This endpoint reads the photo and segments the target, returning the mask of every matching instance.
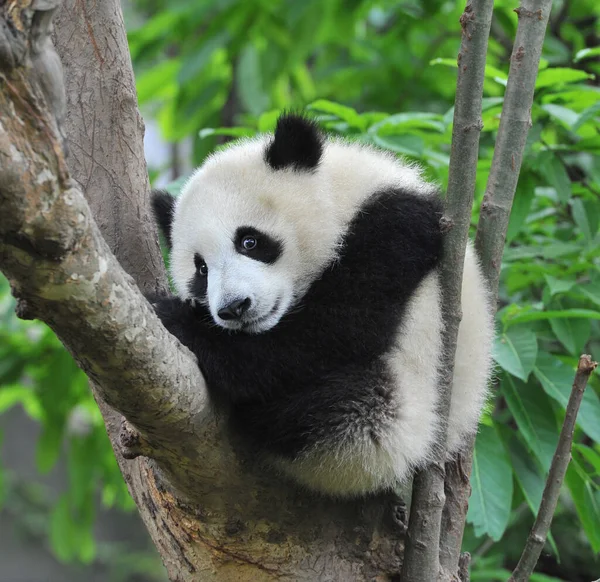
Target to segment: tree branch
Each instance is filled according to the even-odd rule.
[[[0,127],[0,200],[3,210],[0,216],[0,264],[11,282],[14,294],[27,305],[27,316],[42,318],[52,327],[99,389],[99,397],[123,414],[152,443],[163,447],[176,445],[183,433],[193,433],[206,412],[207,401],[203,381],[193,356],[166,331],[131,279],[119,265],[100,234],[81,191],[69,176],[54,117],[47,107],[38,79],[30,81],[22,68],[9,68],[0,73],[3,90],[0,96],[2,123]]]
[[[537,516],[520,559],[508,582],[527,582],[536,565],[546,540],[558,500],[561,488],[571,457],[571,450],[576,420],[579,409],[589,377],[596,368],[598,363],[592,361],[590,355],[582,355],[579,361],[570,397],[566,409],[566,414],[555,453],[549,471]]]
[[[488,40],[493,10],[493,0],[469,0],[461,17],[462,40],[458,58],[458,74],[453,126],[448,188],[446,198],[444,222],[449,231],[446,235],[441,275],[443,314],[445,327],[443,357],[440,367],[440,398],[439,409],[442,420],[440,440],[435,462],[415,476],[405,558],[402,578],[407,582],[437,579],[442,565],[446,579],[451,579],[457,573],[460,548],[460,541],[456,553],[447,542],[440,548],[440,527],[445,498],[444,489],[445,443],[450,406],[457,336],[462,315],[461,304],[462,276],[475,187],[480,132],[482,128],[481,114],[484,73]]]
[[[30,32],[35,13],[29,0],[16,0],[0,9],[0,263],[9,278],[24,314],[48,321],[93,380],[114,448],[129,457],[148,454],[154,459],[119,460],[131,491],[172,580],[300,581],[304,582],[391,579],[399,574],[403,549],[403,531],[393,522],[393,501],[381,496],[341,503],[302,492],[262,468],[241,443],[231,444],[222,422],[207,411],[203,379],[191,354],[162,328],[146,301],[110,252],[80,191],[84,188],[104,233],[119,256],[146,289],[161,285],[159,268],[144,270],[143,264],[156,247],[154,227],[148,227],[147,180],[141,148],[141,124],[137,115],[132,73],[118,0],[67,0],[56,34],[66,66],[70,103],[65,127],[74,156],[71,166],[82,189],[70,178],[61,146],[62,138],[50,100],[41,90],[28,58],[32,56]],[[125,424],[101,401],[104,397],[128,419]],[[59,2],[48,0],[35,5],[55,8]],[[63,88],[60,78],[54,88]],[[53,50],[47,41],[44,50]]]
[[[517,184],[528,132],[531,125],[531,109],[539,64],[547,25],[552,4],[551,0],[522,0],[519,8],[514,11],[520,16],[511,58],[509,76],[492,164],[482,205],[476,239],[476,245],[494,300],[497,296],[498,284],[505,238],[513,199]]]
[[[522,0],[519,8],[515,10],[520,17],[510,63],[509,75],[491,169],[481,210],[475,243],[488,284],[491,304],[496,306],[501,262],[511,206],[515,193],[528,131],[531,124],[530,114],[543,42],[552,4],[551,0]],[[462,540],[470,493],[468,483],[472,466],[472,456],[475,440],[474,435],[465,446],[463,454],[447,465],[446,490],[453,493],[447,499],[443,517],[443,532],[451,531],[453,554],[458,552]]]

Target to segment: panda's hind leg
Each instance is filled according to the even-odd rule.
[[[385,362],[377,361],[368,368],[357,366],[347,366],[338,373],[330,375],[321,385],[299,397],[303,401],[295,400],[287,428],[308,435],[308,442],[302,451],[291,460],[279,458],[276,464],[297,481],[313,490],[340,497],[356,496],[395,487],[399,479],[408,475],[410,468],[402,455],[391,449],[395,444],[394,431],[399,421],[394,383],[386,372]],[[280,416],[285,407],[278,406]]]

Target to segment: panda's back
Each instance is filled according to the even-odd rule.
[[[391,486],[428,462],[437,442],[440,425],[438,412],[439,392],[438,384],[443,330],[438,262],[440,256],[419,272],[419,283],[402,298],[405,272],[397,271],[396,292],[402,303],[400,316],[394,322],[393,333],[378,347],[377,360],[381,365],[363,372],[362,390],[368,406],[356,394],[356,386],[349,387],[347,409],[355,413],[347,423],[336,423],[337,431],[323,431],[322,440],[307,447],[293,460],[277,458],[276,465],[310,488],[339,495],[358,494]],[[390,207],[391,218],[398,222],[398,233],[412,229],[421,231],[425,238],[438,236],[432,223],[422,217],[422,212],[438,213],[441,206],[427,203],[437,197],[436,188],[423,180],[419,168],[404,163],[389,154],[368,147],[333,140],[327,143],[320,169],[326,177],[339,209],[344,209],[348,214],[340,255],[343,263],[345,249],[357,243],[354,224],[358,217],[372,224],[372,232],[384,237],[395,231],[376,222],[385,218],[372,210],[379,198],[384,205],[399,197],[407,198],[406,213]],[[479,415],[487,393],[493,328],[485,283],[474,253],[469,244],[465,259],[462,300],[463,318],[459,331],[454,384],[448,430],[447,447],[450,454],[459,450],[466,436],[476,431]],[[426,245],[417,237],[415,246],[409,247],[410,240],[398,236],[398,244],[406,244],[405,253],[416,255],[410,268],[419,263],[419,255],[427,263]],[[360,322],[366,338],[378,333],[385,334],[385,325],[364,319]],[[375,238],[360,242],[372,250],[378,247]],[[336,345],[336,331],[333,327],[329,345]],[[368,293],[369,281],[362,281],[363,292]],[[381,260],[376,251],[372,256],[374,261]],[[384,391],[385,398],[378,397]]]
[[[371,197],[384,190],[395,190],[408,192],[416,196],[432,196],[438,193],[434,185],[423,180],[420,167],[400,159],[388,152],[363,144],[336,139],[329,139],[326,143],[318,171],[327,183],[327,192],[333,197],[335,207],[345,214],[348,219],[360,211],[361,207],[369,203]]]
[[[360,495],[370,491],[388,488],[409,478],[414,470],[428,463],[438,440],[440,425],[437,407],[439,402],[439,369],[442,353],[442,323],[439,273],[436,268],[424,278],[410,298],[389,349],[379,358],[381,364],[374,373],[363,374],[362,396],[360,400],[369,402],[370,407],[346,403],[345,410],[354,409],[355,416],[336,433],[324,431],[322,441],[305,449],[294,459],[276,457],[273,462],[281,470],[309,488],[333,495]],[[447,448],[450,456],[459,451],[467,436],[475,433],[481,409],[487,396],[487,383],[491,366],[490,352],[493,332],[486,289],[473,250],[469,245],[466,256],[463,284],[463,318],[459,330],[451,408],[448,425]],[[353,386],[347,397],[352,399]],[[382,392],[386,393],[384,398],[377,398]]]

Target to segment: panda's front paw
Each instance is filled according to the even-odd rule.
[[[153,308],[154,310],[160,317],[163,312],[172,310],[175,306],[174,303],[178,303],[178,299],[176,297],[164,294],[153,294],[145,293],[144,296]]]

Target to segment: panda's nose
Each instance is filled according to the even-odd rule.
[[[249,308],[251,304],[250,298],[243,299],[239,299],[232,302],[228,305],[222,308],[218,311],[218,315],[221,319],[226,320],[232,320],[239,319]]]

